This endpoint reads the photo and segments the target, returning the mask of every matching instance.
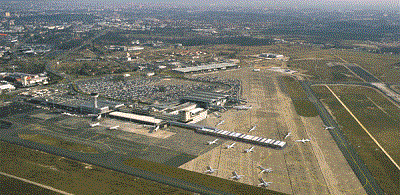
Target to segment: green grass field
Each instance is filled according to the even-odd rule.
[[[106,195],[113,194],[125,194],[130,195],[134,194],[173,195],[193,194],[193,193],[180,189],[155,182],[109,170],[107,169],[87,164],[35,150],[3,142],[0,142],[0,163],[1,161],[0,171],[39,183],[74,194],[94,194],[98,195],[102,194]],[[31,190],[31,186],[27,185],[21,185],[17,194],[35,194],[36,191],[41,192],[37,194],[47,194],[48,190],[44,191],[35,187]],[[9,193],[3,193],[2,182],[5,181],[10,182],[9,179],[4,179],[0,178],[0,194],[11,194]],[[17,180],[12,183],[7,183],[10,185],[14,183],[19,185]]]
[[[143,160],[136,158],[132,158],[123,162],[129,166],[152,172],[158,174],[163,175],[174,178],[201,185],[211,188],[223,191],[228,193],[248,195],[249,194],[283,194],[262,188],[257,187],[248,185],[238,182],[232,181],[198,173],[177,168],[158,163]]]
[[[400,109],[378,92],[371,88],[356,86],[329,86],[333,91],[372,135],[382,146],[396,162],[400,162],[400,151],[399,153],[400,144],[398,140],[400,137]],[[347,139],[353,146],[373,176],[384,191],[389,194],[400,194],[400,172],[365,131],[325,86],[313,86],[312,88],[320,100],[326,104],[333,114]]]
[[[393,64],[400,62],[400,56],[396,55],[376,54],[364,52],[358,52],[346,50],[341,51],[337,50],[331,51],[334,55],[339,56],[346,61],[350,63],[355,63],[362,67],[371,73],[379,79],[385,82],[390,83],[400,83],[400,70],[394,68]],[[328,52],[327,50],[323,52]],[[343,62],[342,60],[338,62]]]
[[[84,153],[99,153],[95,148],[81,144],[65,141],[60,139],[47,136],[38,134],[19,134],[19,137],[25,140],[26,140],[42,144],[49,145],[65,149],[72,151]]]
[[[308,98],[305,92],[301,86],[299,82],[292,77],[286,76],[282,77],[281,78],[281,79],[284,85],[284,90],[289,96],[291,98],[295,108],[297,114],[301,116],[308,117],[314,117],[318,116],[318,112],[314,105]]]

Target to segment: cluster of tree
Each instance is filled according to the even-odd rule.
[[[23,25],[35,23],[40,24],[60,24],[67,23],[69,24],[75,21],[76,22],[82,22],[85,24],[91,24],[95,22],[95,21],[98,17],[94,15],[90,14],[82,14],[62,13],[57,13],[55,14],[42,14],[28,15],[20,17],[15,18],[15,24],[18,25]]]
[[[337,22],[327,23],[321,22],[308,24],[304,23],[293,23],[290,25],[275,26],[264,30],[261,32],[265,35],[275,35],[308,36],[312,42],[323,42],[339,40],[369,40],[378,41],[382,38],[387,38],[389,34],[393,37],[398,36],[400,31],[400,26],[389,24],[383,21],[381,23],[377,22],[351,21],[335,21]]]

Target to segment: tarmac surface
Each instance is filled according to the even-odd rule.
[[[282,150],[259,146],[255,146],[254,152],[244,154],[244,150],[254,145],[237,142],[234,148],[226,149],[225,146],[234,142],[222,139],[217,142],[221,145],[183,165],[180,168],[203,173],[208,165],[219,170],[211,175],[227,179],[231,177],[233,171],[246,176],[237,181],[251,185],[258,185],[260,177],[269,182],[273,182],[268,189],[289,194],[366,194],[365,190],[342,154],[329,132],[323,128],[323,123],[320,117],[300,117],[295,111],[291,99],[281,90],[277,77],[282,74],[267,71],[253,72],[251,68],[245,68],[235,71],[212,73],[212,76],[217,76],[242,79],[242,97],[248,101],[247,105],[252,105],[253,109],[240,111],[232,110],[218,114],[222,117],[217,118],[210,115],[202,124],[213,126],[222,120],[226,120],[224,124],[218,126],[218,129],[246,133],[272,139],[283,140],[287,142],[287,147]],[[273,172],[260,174],[259,164],[265,168],[272,168]],[[294,140],[304,139],[311,139],[311,142],[301,143]],[[256,129],[248,133],[253,125],[257,125]],[[204,140],[204,143],[216,139],[212,137],[208,140]],[[291,136],[284,138],[291,131]]]

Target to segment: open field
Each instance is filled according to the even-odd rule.
[[[92,165],[49,154],[35,150],[26,148],[3,142],[0,142],[0,161],[2,165],[0,171],[9,173],[13,175],[46,185],[75,194],[193,194],[187,191],[179,189],[155,182],[132,176],[113,171]],[[24,188],[25,184],[22,183],[17,194],[33,194],[30,187]],[[33,187],[33,190],[40,191],[39,195],[47,192],[42,193],[40,189]],[[0,181],[11,180],[0,177]],[[21,182],[15,181],[10,184]]]
[[[314,117],[318,116],[318,112],[314,105],[313,104],[308,98],[301,86],[299,82],[292,77],[286,76],[282,77],[281,78],[283,84],[282,88],[284,88],[284,90],[292,100],[294,106],[297,114],[301,116],[310,117]]]
[[[313,90],[321,100],[329,109],[336,119],[348,140],[353,146],[366,165],[368,169],[374,177],[382,189],[389,194],[396,194],[400,193],[398,186],[400,185],[400,171],[393,162],[397,163],[400,162],[400,157],[398,149],[400,145],[397,141],[400,136],[399,132],[400,116],[400,108],[395,105],[379,92],[372,88],[356,86],[330,85],[329,88],[341,99],[340,103],[326,86],[312,86]],[[342,104],[342,103],[350,110],[351,114]]]
[[[51,137],[43,135],[37,134],[20,134],[19,137],[25,140],[28,140],[34,142],[53,146],[65,149],[72,151],[75,151],[83,153],[90,153],[94,154],[99,153],[95,148],[88,146],[71,142],[65,141],[64,140]]]
[[[400,70],[394,68],[393,64],[400,62],[400,57],[391,55],[379,54],[375,54],[363,52],[357,52],[345,50],[341,51],[336,50],[332,51],[327,50],[323,52],[332,52],[333,55],[338,56],[345,62],[351,63],[355,63],[362,67],[375,76],[379,79],[386,83],[400,83],[400,79],[399,74],[400,74]]]
[[[365,194],[364,189],[346,161],[336,144],[328,132],[322,128],[322,121],[318,116],[312,117],[299,116],[296,112],[293,102],[286,92],[282,90],[277,77],[282,74],[270,72],[264,69],[259,72],[253,72],[251,68],[241,68],[243,69],[225,72],[209,73],[210,75],[228,78],[236,78],[241,79],[243,96],[253,108],[246,111],[229,110],[220,114],[221,118],[216,118],[212,115],[200,124],[213,126],[223,119],[225,124],[218,126],[219,129],[238,132],[280,140],[284,139],[289,131],[292,135],[285,139],[288,145],[284,150],[278,150],[255,145],[254,152],[248,153],[242,152],[253,145],[237,142],[234,149],[225,149],[225,145],[233,143],[222,138],[218,141],[220,145],[179,167],[181,168],[201,173],[206,170],[206,165],[219,170],[211,175],[229,180],[233,171],[246,176],[237,182],[253,185],[260,184],[259,179],[263,177],[265,181],[274,182],[267,188],[275,191],[290,194]],[[268,168],[272,168],[274,172],[267,174],[261,174],[258,165]],[[313,141],[303,144],[294,140],[308,138]],[[292,92],[299,96],[303,92],[294,90]],[[256,124],[256,129],[249,133],[249,129]],[[216,139],[210,136],[204,143]]]
[[[57,193],[52,191],[32,184],[26,183],[17,179],[12,178],[1,175],[0,176],[0,193],[2,194],[15,195],[24,193],[25,194],[32,194],[51,195],[55,194],[53,195],[59,194]]]

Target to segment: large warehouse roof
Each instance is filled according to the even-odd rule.
[[[162,122],[162,120],[161,119],[157,119],[153,117],[141,115],[134,114],[130,113],[118,112],[112,112],[108,115],[112,116],[124,118],[133,120],[142,121],[148,123],[158,124]]]
[[[239,65],[231,63],[219,63],[217,64],[211,64],[198,66],[182,68],[176,68],[172,70],[183,73],[185,73],[201,71],[208,70],[219,69],[231,67],[235,67]]]

